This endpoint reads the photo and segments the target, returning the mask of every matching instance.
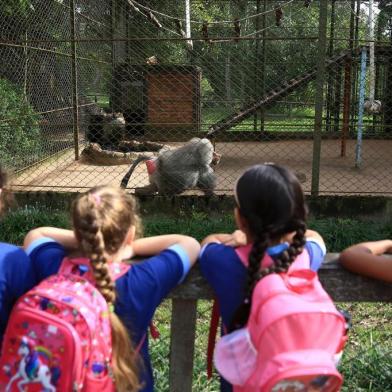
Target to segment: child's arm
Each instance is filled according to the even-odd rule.
[[[182,247],[188,255],[190,261],[192,265],[196,262],[200,250],[200,246],[199,242],[192,237],[176,234],[168,234],[170,235],[165,235],[150,237],[143,238],[135,240],[130,244],[134,256],[150,256],[155,255],[170,247],[174,245],[178,245]]]
[[[340,255],[340,261],[344,267],[353,272],[370,277],[390,282],[392,282],[392,259],[387,257],[382,257],[383,254],[392,251],[392,240],[380,240],[382,241],[366,242],[354,245],[343,251]]]
[[[50,238],[59,243],[66,249],[70,250],[78,248],[78,244],[73,231],[69,230],[52,227],[41,227],[29,231],[24,240],[23,248],[27,249],[30,244],[37,240],[41,238]]]
[[[201,243],[202,248],[205,244],[214,243],[220,243],[229,246],[236,247],[240,246],[245,245],[247,244],[247,240],[246,236],[244,232],[240,230],[236,230],[231,234],[224,234],[222,233],[212,234],[206,237]]]

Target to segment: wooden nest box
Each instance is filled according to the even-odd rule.
[[[175,130],[200,131],[200,92],[201,70],[197,66],[181,65],[138,65],[120,64],[115,68],[111,94],[111,102],[113,111],[123,113],[127,123],[138,124],[138,132],[144,134],[145,130],[150,132]]]

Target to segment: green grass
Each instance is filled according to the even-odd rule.
[[[379,392],[392,390],[392,304],[342,303],[340,307],[350,312],[353,318],[353,327],[340,369],[345,377],[344,392]],[[309,226],[318,231],[324,238],[330,252],[338,252],[355,242],[392,237],[392,222],[388,220],[381,221],[331,218],[316,218],[310,218]],[[180,212],[178,216],[157,215],[144,217],[145,235],[154,235],[174,232],[192,235],[200,240],[212,232],[230,232],[235,228],[231,214],[209,214],[197,211],[190,213]],[[26,233],[33,227],[49,225],[66,228],[70,226],[68,214],[61,210],[44,210],[36,206],[11,211],[0,222],[1,241],[21,244]],[[151,342],[151,355],[154,369],[157,391],[164,392],[169,391],[168,380],[168,362],[170,347],[170,325],[171,305],[170,301],[165,301],[156,312],[155,321],[161,335],[160,339]],[[199,301],[194,360],[194,392],[215,392],[219,390],[218,377],[207,381],[206,370],[206,349],[211,305],[210,301]]]
[[[343,218],[319,218],[311,217],[308,223],[309,227],[319,232],[323,236],[329,252],[338,252],[353,243],[392,237],[392,220],[363,220]],[[200,241],[209,234],[219,232],[232,232],[235,228],[233,217],[230,213],[222,214],[199,212],[195,211],[191,213],[180,211],[178,216],[173,216],[158,214],[143,217],[144,231],[146,236],[158,235],[164,233],[180,233],[193,236]],[[0,222],[0,232],[2,236],[1,240],[7,242],[21,244],[25,235],[31,228],[41,226],[54,226],[64,228],[70,228],[69,213],[56,209],[42,209],[37,206],[33,206],[14,210],[6,214]]]
[[[304,108],[296,108],[292,110],[291,115],[287,112],[269,111],[266,117],[265,124],[265,129],[269,131],[285,131],[300,132],[313,130],[314,122],[314,109]],[[234,113],[238,109],[234,108],[202,108],[202,129],[205,130],[211,125]],[[229,130],[233,131],[250,131],[254,129],[254,116],[252,115]],[[258,115],[258,127],[260,127],[260,115]]]

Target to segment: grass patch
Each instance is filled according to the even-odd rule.
[[[321,234],[325,241],[329,252],[339,252],[353,243],[371,240],[375,240],[392,237],[392,221],[366,220],[343,218],[321,218],[313,217],[309,219],[308,226]],[[144,230],[146,237],[166,233],[179,233],[193,236],[200,241],[209,234],[220,232],[232,232],[235,228],[234,220],[232,214],[218,214],[193,211],[195,212],[188,213],[180,210],[178,216],[161,215],[157,214],[143,217]],[[0,222],[1,241],[21,244],[26,233],[32,228],[42,226],[54,226],[62,228],[70,228],[70,222],[69,213],[62,210],[52,209],[43,209],[36,206],[15,209],[7,213]]]
[[[360,391],[377,392],[392,390],[392,304],[342,303],[340,307],[349,311],[353,318],[353,328],[350,333],[350,338],[342,360],[341,371],[345,375],[344,392]],[[337,252],[356,242],[392,237],[392,222],[353,219],[319,218],[312,217],[309,222],[309,227],[318,231],[324,237],[329,252]],[[232,214],[209,214],[202,212],[180,212],[178,216],[154,215],[144,217],[145,235],[149,236],[173,232],[191,235],[200,240],[209,234],[216,232],[230,232],[235,228]],[[26,233],[32,228],[40,226],[55,226],[63,228],[70,228],[69,214],[61,210],[44,210],[36,206],[10,211],[0,222],[1,241],[21,244]],[[158,308],[154,320],[162,336],[156,341],[151,341],[151,354],[154,370],[157,391],[164,392],[169,391],[169,376],[168,361],[170,349],[170,327],[171,305],[170,301],[166,301]],[[193,391],[198,392],[215,392],[219,390],[219,381],[217,376],[207,381],[206,368],[206,352],[211,302],[202,300],[198,304],[198,312],[195,347]]]

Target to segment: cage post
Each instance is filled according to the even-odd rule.
[[[335,93],[333,109],[334,113],[334,122],[333,129],[335,133],[339,133],[340,113],[341,99],[342,77],[342,69],[339,65],[337,68],[337,72],[334,89],[334,95]]]
[[[318,44],[317,53],[318,53],[317,60],[316,94],[315,101],[315,112],[314,133],[313,148],[312,173],[311,194],[317,196],[319,192],[320,157],[321,153],[321,137],[323,116],[324,94],[324,87],[326,66],[325,62],[326,58],[327,24],[328,0],[320,0],[319,19]]]
[[[75,0],[70,0],[70,10],[71,44],[71,72],[72,94],[73,125],[74,143],[75,160],[79,160],[79,115],[78,96],[77,63],[76,40],[76,25],[75,4]]]

